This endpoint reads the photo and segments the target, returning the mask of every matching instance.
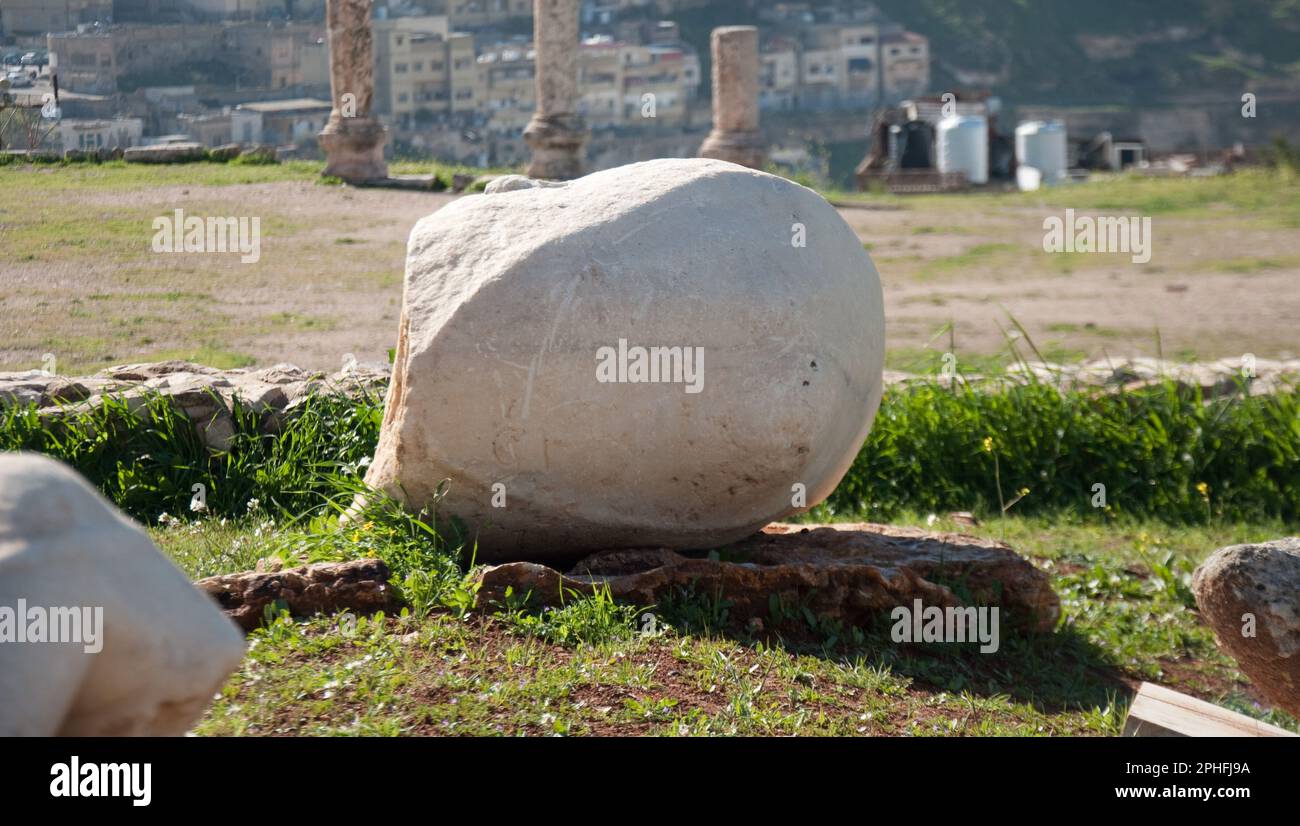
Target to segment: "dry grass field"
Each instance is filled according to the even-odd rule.
[[[349,353],[361,362],[383,362],[395,338],[406,237],[415,221],[461,195],[349,188],[321,182],[314,163],[274,166],[129,167],[119,164],[0,168],[0,370],[32,369],[53,353],[60,373],[83,372],[118,363],[181,357],[221,367],[290,362],[313,369],[338,368]],[[1300,352],[1295,322],[1300,306],[1300,187],[1262,172],[1211,179],[1114,179],[1043,192],[919,197],[840,196],[841,213],[871,251],[885,286],[890,366],[903,369],[933,366],[952,341],[966,365],[1002,356],[1010,316],[1021,322],[1045,355],[1063,360],[1156,353],[1187,360],[1231,356],[1288,357]],[[1150,216],[1153,254],[1148,264],[1135,264],[1124,254],[1043,253],[1043,220],[1071,206],[1086,214]],[[180,208],[190,215],[259,217],[262,235],[260,260],[244,265],[236,254],[166,254],[152,251],[153,220]]]

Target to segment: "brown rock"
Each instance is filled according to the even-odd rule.
[[[472,185],[476,179],[476,176],[466,173],[454,173],[452,179],[452,191],[456,193],[462,193]]]
[[[395,609],[397,601],[388,581],[390,572],[385,563],[377,559],[364,559],[348,562],[318,563],[285,570],[262,572],[247,572],[214,576],[200,580],[194,584],[215,599],[229,618],[246,631],[254,630],[262,623],[265,606],[281,600],[293,616],[309,616],[321,613],[335,613],[346,610],[365,615]]]
[[[1192,587],[1200,613],[1214,631],[1220,647],[1236,659],[1240,667],[1269,699],[1295,716],[1300,717],[1300,536],[1265,543],[1230,546],[1217,550],[1195,571]]]
[[[236,143],[227,143],[213,148],[208,151],[208,156],[210,160],[221,162],[227,162],[239,156],[242,150],[241,144]]]
[[[981,538],[865,523],[818,526],[772,524],[759,533],[722,550],[722,560],[690,558],[666,549],[614,550],[592,554],[564,574],[537,563],[518,562],[483,568],[477,575],[481,600],[500,603],[508,586],[518,598],[530,593],[542,605],[560,604],[562,588],[584,594],[606,586],[615,599],[643,606],[657,604],[681,587],[729,600],[731,618],[741,621],[767,616],[772,595],[851,625],[866,625],[876,616],[919,598],[926,604],[946,607],[966,604],[1002,607],[1007,625],[1037,632],[1052,631],[1060,615],[1059,602],[1046,575],[1005,545]]]
[[[131,147],[124,150],[123,157],[129,163],[163,164],[176,163],[185,163],[205,160],[207,156],[207,148],[196,142],[178,142],[149,146]]]

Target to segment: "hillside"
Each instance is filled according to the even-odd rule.
[[[1132,104],[1162,102],[1240,92],[1247,89],[1300,92],[1300,0],[1092,0],[1086,3],[1052,0],[876,0],[885,16],[931,38],[933,88],[984,87],[1010,100],[1049,104]],[[759,23],[758,11],[776,5],[776,0],[758,0],[742,5],[732,0],[672,13],[682,24],[684,37],[707,55],[709,29],[718,24]],[[861,1],[842,5],[861,8]]]

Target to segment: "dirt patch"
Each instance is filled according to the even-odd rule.
[[[309,369],[337,370],[349,355],[364,363],[384,363],[397,338],[406,239],[415,222],[453,200],[455,195],[324,186],[308,181],[235,185],[78,190],[74,203],[60,190],[34,190],[23,210],[1,215],[10,248],[0,266],[0,369],[36,369],[47,352],[56,356],[61,372],[170,357],[193,358],[222,367],[292,362]],[[1225,217],[1159,217],[1151,264],[1138,265],[1119,255],[1049,255],[1042,252],[1043,208],[991,204],[977,211],[922,199],[891,210],[841,209],[841,214],[869,248],[885,287],[888,346],[898,367],[911,356],[937,356],[949,348],[945,325],[951,324],[959,358],[973,358],[1002,351],[1008,313],[1018,319],[1049,357],[1153,355],[1159,341],[1166,355],[1184,360],[1253,354],[1274,359],[1296,355],[1294,320],[1300,312],[1300,236],[1293,230],[1233,214],[1232,249],[1224,247]],[[162,254],[151,251],[152,219],[180,208],[200,216],[258,216],[263,234],[260,260],[246,265],[229,254]]]

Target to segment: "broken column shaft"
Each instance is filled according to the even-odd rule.
[[[534,0],[536,110],[523,135],[534,153],[526,174],[534,178],[565,180],[579,177],[583,174],[584,156],[588,134],[584,121],[577,113],[578,94],[579,0]]]
[[[333,109],[326,125],[317,138],[326,155],[326,167],[322,173],[355,184],[388,178],[388,171],[382,154],[387,130],[371,113],[374,83],[374,57],[371,16],[374,0],[327,0],[327,27]]]
[[[720,159],[758,169],[762,168],[766,160],[765,142],[759,129],[759,75],[758,30],[751,26],[728,26],[714,29],[711,36],[713,128],[698,152],[701,157]]]

